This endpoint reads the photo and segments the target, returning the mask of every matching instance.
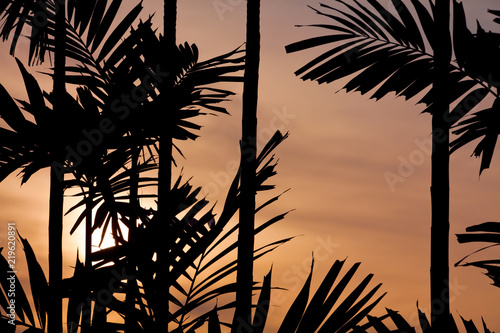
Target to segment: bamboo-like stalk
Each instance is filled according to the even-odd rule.
[[[48,318],[48,332],[55,333],[63,332],[62,289],[61,291],[62,275],[62,264],[63,260],[62,247],[63,215],[63,193],[64,195],[63,181],[55,168],[51,166],[50,181],[49,230],[49,285],[51,289],[49,313]],[[65,23],[66,1],[60,1],[58,9],[55,14],[55,24],[56,22],[55,35],[54,70],[53,91],[55,97],[54,108],[55,114],[62,114],[64,111],[64,97],[66,93],[65,82]]]
[[[449,67],[451,60],[450,13],[450,0],[436,0],[435,21],[436,42],[434,48],[435,73],[433,85],[433,100],[432,127],[433,149],[431,160],[431,261],[430,269],[431,303],[431,325],[435,332],[450,332],[449,280],[449,134],[450,126],[446,121],[449,110],[448,85]]]
[[[239,216],[237,283],[235,315],[233,319],[232,332],[240,332],[242,327],[251,327],[252,288],[253,280],[253,262],[254,240],[255,211],[256,178],[257,134],[257,115],[258,93],[260,50],[260,0],[247,0],[247,7],[246,58],[244,77],[242,123],[241,160],[241,204]]]
[[[89,188],[86,206],[85,218],[86,222],[85,227],[85,273],[88,279],[91,279],[92,267],[92,229],[93,215],[92,213],[93,209],[92,205],[94,196],[94,180],[90,177],[88,182]],[[91,303],[85,303],[82,309],[81,333],[87,333],[91,331]],[[90,296],[91,290],[87,285],[86,289],[87,295]]]
[[[174,125],[173,106],[169,101],[169,96],[172,83],[172,77],[168,77],[162,84],[162,102],[161,106],[166,115],[166,122],[160,135],[159,143],[160,151],[160,161],[158,175],[158,208],[160,220],[161,231],[159,235],[167,238],[162,240],[164,244],[157,255],[158,266],[157,279],[158,294],[156,319],[158,330],[168,333],[169,311],[170,285],[172,284],[169,277],[170,273],[170,247],[174,240],[172,239],[169,228],[172,218],[171,195],[172,173],[172,159],[173,145],[172,130]],[[163,44],[162,55],[160,66],[162,71],[171,72],[169,62],[173,61],[172,52],[176,45],[177,0],[164,0],[164,25],[163,34],[165,39]]]

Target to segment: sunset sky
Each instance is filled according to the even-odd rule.
[[[284,47],[292,42],[322,34],[322,30],[314,28],[298,28],[294,25],[324,22],[306,5],[317,6],[318,2],[295,0],[262,0],[261,24],[262,44],[260,79],[258,143],[261,147],[275,130],[289,131],[291,136],[275,151],[279,159],[278,174],[273,180],[277,193],[290,189],[278,202],[257,217],[260,221],[286,211],[294,210],[257,242],[262,243],[289,236],[297,237],[257,263],[254,277],[259,281],[273,264],[273,285],[290,290],[276,293],[267,332],[273,332],[304,282],[309,269],[312,251],[316,257],[314,280],[316,286],[336,259],[347,259],[348,264],[362,261],[358,276],[358,282],[368,273],[375,273],[373,284],[383,283],[381,290],[388,293],[372,314],[382,314],[385,307],[397,310],[408,320],[416,320],[416,301],[424,312],[429,313],[430,179],[430,115],[420,113],[424,108],[415,101],[390,96],[376,102],[361,94],[341,92],[342,82],[325,85],[301,81],[293,72],[320,52],[316,50],[287,55]],[[482,317],[492,331],[500,332],[500,292],[478,268],[453,268],[454,263],[481,245],[458,245],[454,235],[465,231],[467,226],[487,221],[500,221],[500,155],[496,154],[490,168],[479,177],[480,160],[470,157],[474,146],[469,144],[451,156],[451,225],[450,274],[452,313],[479,323]],[[193,177],[193,183],[206,189],[208,198],[222,202],[234,172],[234,163],[239,160],[238,141],[240,137],[241,86],[235,86],[236,95],[226,105],[232,116],[205,117],[198,141],[179,144],[186,158],[176,157],[185,177]],[[224,53],[241,45],[245,39],[245,0],[186,0],[178,3],[177,43],[187,42],[198,44],[201,60]],[[0,245],[6,240],[7,222],[15,220],[19,232],[31,242],[42,262],[46,264],[48,205],[48,171],[44,170],[34,176],[30,182],[20,187],[20,178],[13,175],[0,184],[0,224]],[[14,97],[24,98],[21,76],[12,57],[8,55],[9,44],[0,45],[1,82]],[[471,28],[475,28],[475,18],[488,30],[500,31],[486,10],[500,8],[497,0],[463,0]],[[66,270],[68,275],[75,261],[76,247],[81,245],[81,234],[65,238]],[[145,1],[142,19],[157,11],[153,24],[161,27],[161,0]],[[405,181],[388,183],[387,173],[399,174]],[[51,90],[51,81],[38,74],[44,89]],[[499,259],[498,249],[479,256]],[[26,62],[25,50],[21,44],[18,57]],[[68,217],[67,235],[72,224]],[[335,5],[337,1],[327,0],[327,4]]]

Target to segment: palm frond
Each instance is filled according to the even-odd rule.
[[[291,44],[286,47],[287,52],[295,52],[322,46],[331,46],[328,50],[305,65],[294,73],[304,80],[313,80],[319,83],[329,83],[356,73],[355,77],[349,80],[344,87],[347,91],[359,91],[363,94],[367,93],[382,84],[370,97],[379,99],[390,92],[394,92],[407,98],[413,97],[412,89],[420,84],[418,92],[421,92],[430,86],[430,82],[420,83],[416,74],[423,70],[430,72],[433,67],[432,56],[427,52],[421,30],[417,26],[415,17],[401,1],[393,1],[393,5],[398,6],[399,13],[406,19],[402,20],[396,17],[387,9],[375,0],[370,0],[371,9],[362,5],[356,0],[353,5],[343,1],[336,1],[345,7],[340,9],[323,4],[319,5],[325,10],[314,9],[316,13],[333,21],[332,24],[310,25],[331,31],[331,34],[315,37]],[[417,15],[430,19],[430,13],[423,8],[419,8]],[[403,84],[396,82],[396,78],[387,80],[393,76],[406,78]]]
[[[433,56],[426,45],[433,45],[433,13],[418,1],[411,0],[411,8],[400,0],[393,0],[392,5],[399,18],[377,0],[369,0],[369,7],[357,1],[350,3],[345,1],[337,0],[342,6],[335,7],[321,4],[322,10],[314,9],[316,13],[329,19],[334,23],[309,25],[327,30],[332,33],[323,36],[311,38],[288,45],[285,50],[290,53],[320,47],[329,48],[294,73],[304,80],[312,80],[320,83],[329,83],[344,78],[348,81],[343,87],[347,92],[357,91],[363,94],[371,93],[370,98],[379,99],[393,92],[408,99],[420,96],[418,102],[426,105],[425,112],[432,112],[430,94],[434,64]],[[453,117],[449,117],[449,126],[453,125],[478,104],[488,94],[497,95],[482,72],[474,69],[471,64],[478,64],[478,58],[468,62],[468,66],[463,66],[465,54],[461,51],[475,49],[465,38],[456,43],[457,62],[450,63],[450,91],[454,92],[450,101],[463,107],[454,110]],[[456,7],[454,24],[455,36],[473,37],[460,13],[463,4],[453,1]],[[481,99],[471,101],[466,96],[479,87],[486,90]],[[429,75],[419,75],[425,72]]]
[[[0,325],[7,324],[11,326],[26,327],[25,332],[37,332],[41,333],[45,332],[47,312],[49,303],[49,287],[45,275],[29,242],[25,239],[18,235],[23,247],[28,268],[28,274],[31,292],[31,301],[30,301],[18,276],[16,271],[13,270],[11,254],[6,255],[2,252],[3,248],[0,248],[0,273],[2,280],[0,283],[2,290],[0,293],[0,307],[5,313],[0,314]],[[8,231],[15,237],[14,227]],[[15,311],[10,310],[12,304]],[[15,284],[15,289],[10,287]],[[10,300],[15,302],[13,305]],[[35,321],[35,314],[37,318]]]
[[[161,48],[162,40],[153,32],[151,19],[140,23],[136,29],[132,29],[129,37],[123,41],[109,57],[105,69],[109,71],[111,80],[116,83],[105,87],[109,106],[104,111],[108,116],[123,119],[129,128],[142,128],[149,136],[156,137],[162,130],[165,113],[161,106],[165,97],[174,112],[169,115],[175,125],[171,128],[174,139],[181,140],[195,139],[200,126],[194,122],[193,117],[207,114],[228,113],[221,104],[234,92],[218,88],[217,84],[223,82],[238,82],[242,80],[238,72],[242,70],[244,58],[239,48],[227,53],[205,61],[199,61],[199,52],[196,45],[187,43],[179,45],[169,60],[169,73],[160,70],[161,59],[157,50]],[[133,94],[141,94],[140,98]],[[101,89],[95,86],[95,90]]]
[[[92,68],[94,74],[102,77],[102,72],[100,64],[115,47],[138,16],[142,8],[142,2],[135,6],[119,23],[114,24],[122,3],[122,0],[114,0],[108,5],[108,0],[82,1],[73,1],[68,2],[66,17],[66,52],[68,57]],[[24,30],[25,24],[30,26],[30,33],[29,64],[45,62],[45,53],[54,51],[55,15],[59,7],[55,0],[39,1],[28,0],[20,1],[3,1],[1,8],[2,12],[2,28],[0,35],[5,42],[14,31],[11,47],[11,53],[14,53],[19,38]]]
[[[500,133],[500,99],[496,98],[491,108],[484,109],[476,112],[459,123],[453,133],[460,136],[450,143],[451,151],[452,152],[478,139],[480,139],[473,152],[472,155],[481,159],[480,174],[486,169],[490,167],[498,136]]]
[[[336,284],[335,281],[341,276],[340,272],[346,261],[336,261],[332,266],[319,287],[311,299],[309,301],[309,295],[313,272],[314,260],[313,260],[310,273],[303,287],[289,309],[277,333],[287,332],[296,333],[301,333],[314,331],[321,332],[348,332],[357,326],[359,322],[366,318],[370,312],[380,301],[386,295],[384,294],[373,300],[372,299],[382,284],[376,286],[366,293],[366,289],[373,275],[368,275],[351,293],[346,295],[343,301],[340,301],[344,291],[351,281],[354,274],[359,266],[359,262],[352,266]],[[335,307],[336,302],[341,303]]]
[[[478,260],[468,262],[464,262],[469,256],[496,246],[500,245],[500,222],[487,222],[465,228],[467,233],[461,234],[457,234],[457,239],[459,243],[469,243],[474,242],[487,244],[487,246],[483,247],[458,261],[454,266],[472,266],[486,270],[486,274],[493,282],[492,284],[497,287],[500,287],[500,259]]]
[[[343,87],[347,92],[357,91],[377,100],[391,93],[410,99],[418,96],[418,103],[423,103],[426,107],[424,112],[432,112],[431,86],[434,61],[432,52],[428,50],[428,45],[432,46],[436,43],[434,39],[434,6],[429,4],[430,10],[419,1],[411,0],[411,7],[400,0],[392,0],[393,11],[388,9],[377,0],[368,0],[369,5],[364,5],[357,1],[349,2],[341,0],[335,0],[339,6],[320,5],[321,9],[312,9],[318,14],[328,19],[330,23],[308,25],[328,31],[325,35],[311,38],[291,44],[286,47],[287,52],[295,52],[322,47],[321,53],[294,73],[304,80],[312,80],[321,84],[343,79],[347,82]],[[476,139],[482,138],[472,154],[482,158],[480,173],[490,165],[498,134],[498,121],[496,117],[497,102],[490,108],[476,112],[469,118],[464,118],[489,96],[498,99],[498,88],[500,84],[500,65],[497,60],[500,56],[500,33],[486,32],[478,22],[477,32],[473,33],[467,26],[463,3],[453,0],[453,48],[455,59],[450,63],[448,87],[452,109],[445,119],[450,128],[454,126],[459,137],[450,144],[452,152]],[[498,11],[489,11],[498,17]]]

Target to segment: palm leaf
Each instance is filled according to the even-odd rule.
[[[210,313],[208,329],[208,333],[221,333],[220,323],[218,317],[217,311],[217,307],[215,307]]]
[[[392,0],[392,5],[400,17],[395,16],[377,0],[368,1],[370,7],[355,1],[351,3],[337,0],[341,5],[336,8],[322,4],[327,10],[314,10],[319,14],[331,20],[332,24],[310,25],[327,29],[331,34],[311,38],[291,44],[286,47],[287,52],[295,52],[321,46],[332,46],[294,73],[304,80],[313,80],[319,83],[329,83],[352,75],[344,86],[347,91],[357,91],[364,95],[372,91],[371,98],[379,99],[392,92],[407,99],[423,94],[419,102],[427,105],[425,112],[430,112],[430,100],[428,92],[432,84],[431,75],[422,76],[418,73],[433,71],[433,56],[427,52],[426,41],[433,45],[433,13],[428,11],[419,1],[411,0],[412,9],[400,0]],[[459,104],[466,105],[463,95],[480,85],[490,93],[494,93],[485,82],[485,75],[481,78],[471,66],[461,67],[452,62],[449,67],[452,78],[450,85],[457,87],[456,94],[449,103],[455,101]],[[472,35],[460,15],[456,13],[455,30]],[[457,45],[460,60],[462,49],[475,49],[462,39]],[[477,102],[468,109],[462,109],[459,117],[450,122],[450,126],[476,106]],[[455,0],[455,5],[461,8],[459,4]]]
[[[80,321],[82,318],[82,312],[84,309],[84,305],[87,305],[89,309],[91,304],[89,296],[85,290],[87,286],[86,281],[85,269],[82,262],[79,259],[77,254],[77,259],[75,264],[74,273],[72,281],[74,282],[69,289],[69,297],[67,311],[67,329],[69,333],[77,333],[80,325]]]
[[[369,6],[356,1],[350,2],[336,0],[341,6],[335,7],[321,4],[322,10],[314,9],[318,14],[330,20],[331,24],[314,24],[309,26],[322,28],[328,31],[327,35],[307,39],[285,46],[288,53],[324,46],[330,46],[330,48],[314,58],[294,73],[304,80],[313,80],[319,83],[329,83],[347,77],[347,83],[342,87],[349,91],[357,91],[363,94],[371,93],[370,98],[379,99],[393,92],[408,99],[420,96],[418,102],[426,105],[424,112],[432,112],[431,75],[420,75],[419,73],[432,73],[434,69],[433,55],[427,52],[426,43],[432,46],[436,43],[434,35],[434,5],[430,4],[430,12],[419,0],[411,0],[411,7],[400,0],[392,0],[392,7],[398,14],[398,18],[377,0],[368,0]],[[490,166],[499,131],[496,110],[499,103],[494,102],[493,107],[473,114],[470,118],[465,118],[488,96],[493,96],[498,99],[497,87],[500,81],[500,65],[497,60],[500,56],[500,34],[486,31],[479,25],[476,33],[472,33],[467,26],[463,3],[453,0],[453,46],[456,59],[450,63],[449,88],[451,92],[449,102],[453,108],[445,120],[450,127],[455,125],[456,129],[454,133],[460,136],[451,143],[451,152],[477,139],[482,138],[472,154],[481,158],[480,173]],[[496,11],[489,12],[496,15]]]
[[[16,287],[15,292],[15,302],[16,310],[15,312],[21,322],[25,323],[28,326],[34,326],[35,324],[33,313],[30,304],[22,286],[16,274],[12,270],[7,260],[1,252],[4,248],[0,248],[0,273],[2,280],[0,281],[0,285],[3,290],[3,295],[9,295],[10,285],[11,281],[13,281]],[[10,307],[10,303],[6,302],[5,298],[2,302],[3,307],[4,306],[3,310],[8,314],[11,311],[5,306],[8,304]]]
[[[483,247],[463,258],[454,265],[457,266],[474,266],[486,270],[486,275],[493,281],[493,285],[500,288],[500,259],[484,260],[477,260],[463,263],[465,259],[476,253],[481,252],[492,247],[500,245],[500,222],[486,222],[478,225],[471,226],[466,229],[467,233],[457,235],[457,239],[459,243],[468,243],[472,242],[487,243],[487,246]]]
[[[36,313],[42,329],[45,329],[49,303],[49,295],[48,282],[31,246],[28,241],[19,235],[19,239],[21,240],[25,254],[28,267],[32,296],[35,307]]]
[[[282,322],[278,331],[278,333],[291,332],[295,332],[301,321],[303,315],[306,310],[309,297],[310,287],[312,279],[312,276],[314,261],[312,261],[311,266],[311,270],[301,290],[295,299]]]
[[[376,306],[385,294],[384,294],[374,301],[370,301],[381,285],[378,285],[359,299],[372,277],[370,273],[351,293],[346,295],[344,300],[334,309],[334,305],[341,297],[342,293],[351,280],[359,264],[355,264],[342,278],[340,282],[335,286],[335,282],[345,261],[336,261],[332,266],[321,284],[310,301],[308,301],[313,269],[313,263],[311,266],[311,271],[303,287],[292,304],[283,321],[278,332],[309,332],[313,331],[322,332],[346,332],[356,328],[359,322],[368,317],[369,312]]]
[[[272,267],[268,274],[264,278],[262,287],[256,307],[256,309],[252,323],[252,328],[254,333],[263,333],[267,319],[269,310],[271,293],[271,281]]]

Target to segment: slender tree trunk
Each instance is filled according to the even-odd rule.
[[[244,79],[241,154],[241,205],[239,217],[238,252],[236,306],[235,315],[233,319],[233,331],[240,332],[243,327],[245,332],[251,325],[252,292],[255,212],[256,179],[257,129],[257,110],[260,52],[260,0],[247,0],[247,30],[246,57]]]
[[[94,190],[93,186],[92,181],[90,181],[89,188],[89,193],[87,198],[86,209],[86,213],[85,220],[86,218],[85,233],[85,267],[90,268],[92,264],[91,253],[92,255],[92,219],[93,221],[92,212],[92,203],[94,194]]]
[[[62,238],[63,186],[57,171],[51,169],[50,182],[49,227],[49,253],[48,257],[49,263],[49,285],[51,290],[50,301],[50,306],[48,316],[48,329],[49,333],[62,333],[62,294],[61,290],[62,272]]]
[[[52,166],[50,178],[49,234],[49,285],[51,289],[51,302],[48,319],[48,333],[58,333],[63,332],[62,317],[62,292],[61,288],[62,276],[62,241],[63,219],[63,192],[64,194],[63,181]],[[55,14],[56,27],[55,34],[54,71],[53,90],[55,97],[54,110],[56,114],[61,114],[64,110],[65,82],[65,18],[66,6],[65,1],[60,1],[58,9]]]
[[[173,79],[173,75],[166,78],[162,85],[162,107],[166,114],[167,123],[160,135],[159,143],[160,149],[160,154],[158,194],[158,207],[160,219],[160,223],[162,230],[161,235],[167,238],[162,240],[164,247],[158,255],[158,272],[157,276],[158,286],[158,308],[159,312],[156,317],[158,327],[161,332],[168,332],[170,287],[172,283],[170,280],[170,250],[173,239],[169,229],[173,216],[171,204],[172,164],[173,141],[172,136],[173,123],[174,119],[173,115],[174,109],[172,103],[169,103]],[[161,66],[162,71],[171,72],[169,64],[173,61],[172,52],[176,46],[177,0],[164,0],[164,29],[163,34],[165,39],[163,44]]]
[[[85,238],[85,272],[87,279],[91,280],[92,266],[92,261],[91,257],[92,253],[92,223],[93,219],[92,212],[92,205],[94,194],[93,180],[89,180],[89,192],[86,205],[86,211]],[[90,332],[91,322],[91,303],[85,303],[82,310],[83,314],[81,324],[81,332],[86,333]],[[89,298],[92,289],[86,286],[86,294]]]
[[[450,0],[436,0],[435,18],[436,26],[435,30],[437,42],[434,50],[435,68],[435,75],[433,85],[433,101],[434,105],[432,118],[433,148],[431,167],[431,263],[430,273],[431,277],[431,327],[437,332],[451,332],[450,328],[449,279],[449,129],[449,125],[446,121],[449,110],[448,86],[449,66],[451,59],[450,14]]]

